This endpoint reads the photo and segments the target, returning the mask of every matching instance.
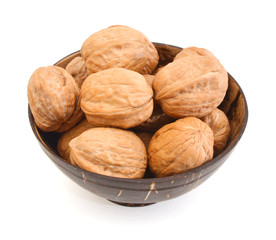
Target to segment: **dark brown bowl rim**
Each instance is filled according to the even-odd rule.
[[[248,118],[248,107],[246,99],[244,93],[242,89],[235,79],[228,73],[228,74],[233,80],[237,85],[242,96],[244,100],[245,106],[245,114],[241,129],[238,135],[231,144],[229,144],[223,152],[211,160],[205,163],[198,167],[194,168],[182,173],[170,176],[157,178],[146,178],[134,179],[113,177],[99,174],[88,171],[80,168],[76,166],[72,165],[63,159],[52,150],[43,140],[39,135],[37,127],[32,119],[33,117],[29,105],[28,106],[28,113],[30,124],[35,135],[37,139],[51,154],[55,156],[55,163],[59,165],[60,167],[65,168],[63,165],[67,165],[68,168],[72,168],[85,174],[86,178],[93,177],[107,181],[116,181],[128,183],[139,184],[143,183],[146,184],[151,184],[152,182],[159,183],[170,182],[174,180],[185,178],[188,175],[195,174],[200,171],[204,171],[204,169],[208,168],[218,162],[234,148],[241,138],[245,130],[247,124]],[[182,49],[182,48],[168,44],[152,42],[155,44],[173,47],[175,48]],[[80,50],[72,53],[66,56],[53,65],[55,65],[59,62],[68,57],[81,51]]]

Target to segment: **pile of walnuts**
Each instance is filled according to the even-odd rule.
[[[127,178],[142,178],[148,165],[151,172],[157,177],[162,177],[177,174],[199,166],[222,152],[226,146],[230,131],[229,121],[224,113],[217,108],[224,99],[228,85],[228,76],[226,71],[219,61],[212,53],[205,49],[193,47],[185,48],[177,55],[173,61],[158,69],[159,56],[157,50],[144,34],[132,28],[125,26],[116,25],[96,32],[86,39],[81,48],[81,56],[73,59],[64,69],[57,66],[50,66],[38,68],[32,75],[28,84],[28,97],[29,105],[37,127],[46,132],[54,131],[62,134],[59,140],[57,148],[60,155],[63,159],[83,169],[100,174],[116,177]]]

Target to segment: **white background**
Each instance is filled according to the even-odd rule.
[[[172,239],[276,239],[275,227],[276,205],[275,188],[276,180],[276,143],[275,139],[276,57],[276,18],[274,1],[160,1],[50,1],[29,1],[1,1],[0,6],[1,35],[0,39],[1,83],[1,127],[0,218],[1,222],[0,239]],[[41,66],[51,65],[68,54],[80,49],[83,42],[89,35],[103,28],[117,24],[127,25],[141,31],[152,41],[166,43],[182,47],[195,46],[207,48],[214,53],[242,87],[247,98],[249,109],[249,118],[246,130],[235,150],[222,167],[209,179],[195,190],[175,199],[141,208],[127,208],[113,204],[82,189],[60,172],[41,150],[33,134],[28,121],[27,110],[27,84],[30,76],[35,69]]]

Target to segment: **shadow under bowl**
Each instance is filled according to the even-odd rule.
[[[167,177],[158,178],[148,175],[142,179],[127,179],[111,177],[98,174],[84,170],[76,166],[70,164],[61,158],[57,152],[57,144],[60,134],[52,132],[44,132],[37,128],[29,107],[28,108],[29,119],[33,132],[37,139],[42,149],[58,168],[68,177],[82,187],[91,192],[112,202],[126,206],[144,206],[177,197],[186,193],[194,189],[201,184],[213,174],[226,160],[230,155],[239,141],[246,127],[248,116],[248,110],[245,96],[241,88],[232,76],[228,73],[229,79],[229,86],[224,100],[219,108],[225,112],[230,122],[231,131],[227,147],[223,152],[210,161],[198,167],[183,173]],[[159,55],[159,66],[163,66],[172,61],[176,54],[180,52],[182,48],[170,45],[159,43],[154,43]],[[80,50],[58,61],[55,65],[65,68],[70,61],[77,56],[80,56]]]

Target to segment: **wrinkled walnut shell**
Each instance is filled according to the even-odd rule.
[[[144,144],[136,134],[132,132],[124,130],[112,128],[92,128],[82,133],[82,134],[70,141],[69,145],[70,147],[70,159],[77,164],[81,168],[96,173],[113,177],[128,178],[143,178],[147,164],[147,156]]]
[[[228,74],[220,63],[215,57],[205,56],[198,56],[200,57],[187,58],[183,57],[168,64],[156,74],[153,83],[153,88],[155,92],[155,98],[160,105],[165,113],[170,116],[175,118],[192,117],[202,117],[206,115],[216,108],[223,100],[228,86]]]
[[[180,59],[184,57],[192,57],[205,56],[216,57],[208,50],[203,48],[191,47],[187,47],[189,48],[185,48],[175,56],[174,61]]]
[[[81,88],[81,107],[86,116],[88,122],[96,126],[103,126],[124,128],[125,129],[139,125],[151,116],[153,109],[153,92],[142,75],[136,72],[122,68],[113,68],[111,69],[107,69],[91,75],[86,79]]]
[[[132,28],[125,26],[116,25],[101,30],[93,34],[87,39],[86,39],[81,48],[81,54],[85,61],[89,74],[101,71],[102,70],[115,67],[120,67],[132,70],[144,74],[150,74],[157,66],[159,57],[156,49],[144,34]]]
[[[225,148],[230,134],[230,126],[229,121],[227,117],[224,112],[219,109],[216,108],[216,109],[201,119],[201,120],[209,125],[212,130],[214,134],[214,154],[217,155],[221,153]]]
[[[214,139],[212,130],[207,124],[196,118],[192,117],[189,117],[177,120],[176,122],[166,125],[157,131],[152,138],[149,145],[148,150],[149,166],[152,173],[157,177],[164,177],[184,172],[188,170],[199,166],[213,158],[213,151]]]
[[[87,68],[86,68],[84,59],[81,57],[76,57],[66,66],[65,70],[72,75],[78,85],[79,88],[81,88],[82,84],[87,77],[88,76],[87,72]]]
[[[58,152],[62,158],[74,165],[76,165],[75,163],[70,161],[70,153],[69,142],[74,138],[78,136],[85,131],[95,126],[89,124],[87,120],[85,119],[79,123],[61,136],[58,141],[57,148]]]
[[[144,75],[143,75],[147,82],[150,87],[152,88],[153,78],[154,80],[154,75],[146,74]]]
[[[83,116],[83,114],[80,108],[79,97],[79,89],[73,77],[64,69],[56,66],[50,66],[46,67],[39,67],[32,75],[28,84],[28,99],[31,111],[33,115],[36,125],[42,130],[47,132],[52,131],[63,132],[69,129],[79,122]]]

